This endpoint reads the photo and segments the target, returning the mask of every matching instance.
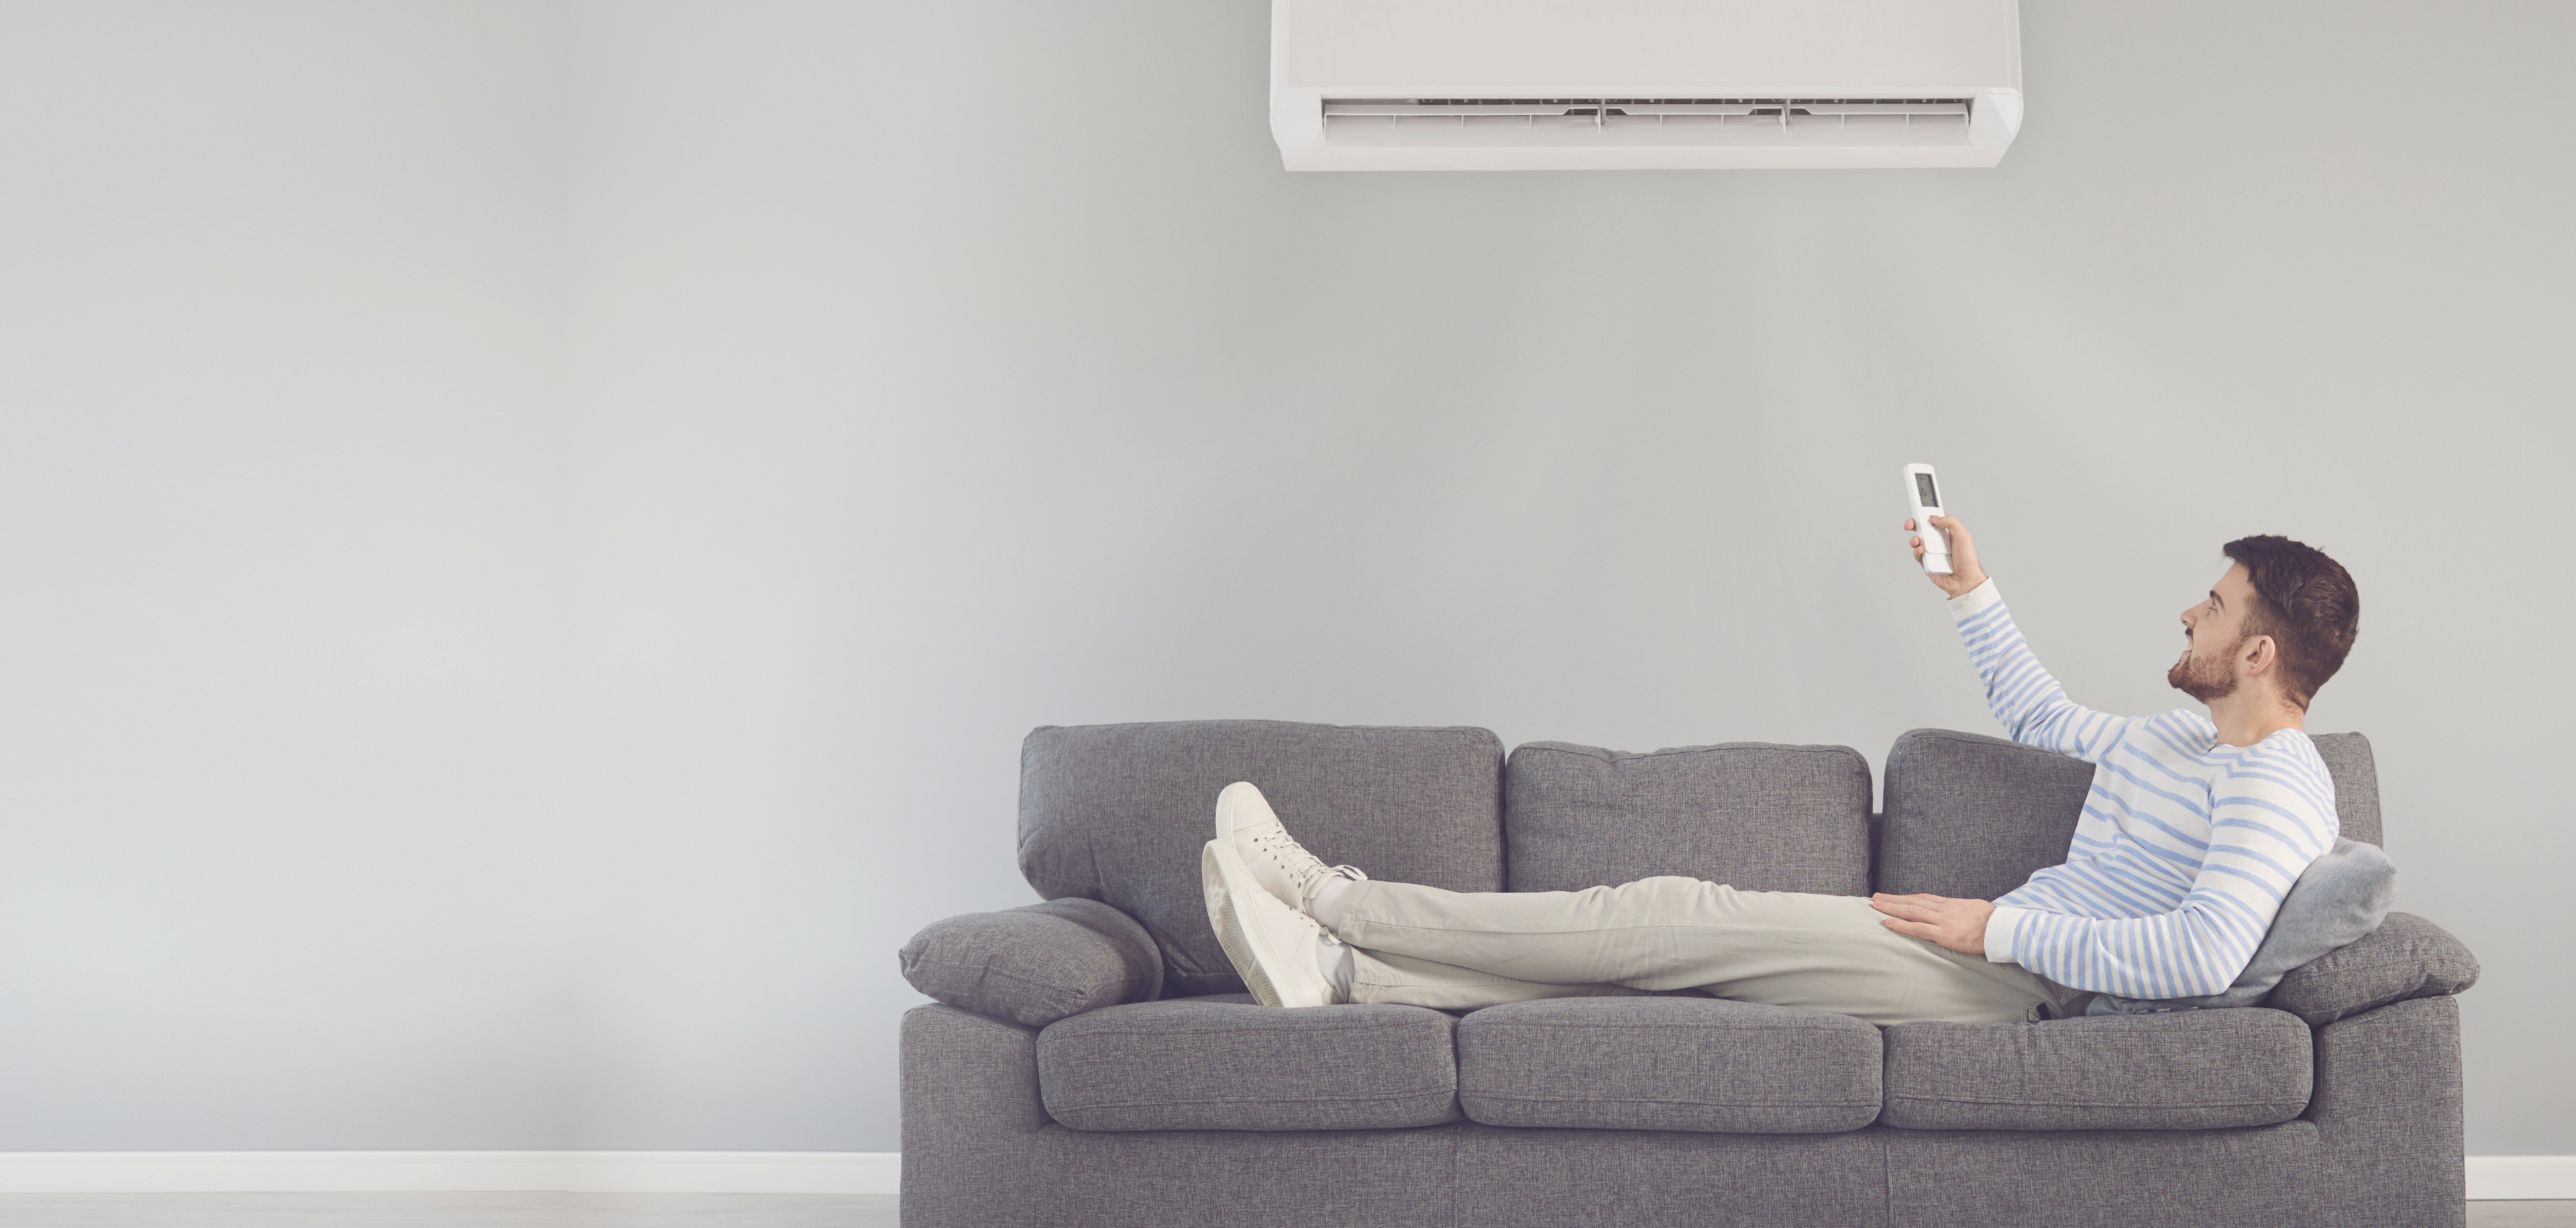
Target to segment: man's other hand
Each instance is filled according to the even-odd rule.
[[[1943,947],[1964,954],[1983,956],[1985,926],[1995,907],[1991,902],[1926,894],[1895,895],[1880,893],[1872,895],[1872,907],[1889,917],[1882,924],[1897,933],[1928,939]]]
[[[1947,516],[1929,517],[1932,527],[1946,533],[1953,572],[1947,575],[1927,573],[1928,578],[1949,597],[1958,597],[1978,587],[1987,578],[1980,565],[1972,537],[1958,518]],[[1918,568],[1925,554],[1922,536],[1908,538]],[[1903,523],[1903,528],[1910,533],[1920,533],[1916,521],[1909,517]]]

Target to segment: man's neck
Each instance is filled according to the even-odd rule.
[[[2239,747],[2251,746],[2284,729],[2304,730],[2304,713],[2278,696],[2248,692],[2244,687],[2237,692],[2209,703],[2210,718],[2217,731],[2218,745]]]

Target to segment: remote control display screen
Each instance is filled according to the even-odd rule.
[[[1928,508],[1940,506],[1932,475],[1928,473],[1918,473],[1914,475],[1921,505]]]

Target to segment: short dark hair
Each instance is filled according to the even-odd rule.
[[[2242,620],[2244,635],[2268,635],[2275,641],[2292,702],[2305,711],[2315,692],[2343,665],[2356,637],[2359,605],[2356,583],[2344,567],[2314,547],[2276,535],[2257,535],[2231,541],[2223,548],[2225,556],[2246,567],[2258,601]]]

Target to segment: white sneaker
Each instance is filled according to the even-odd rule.
[[[1248,782],[1235,782],[1221,791],[1215,810],[1216,838],[1231,848],[1266,892],[1302,913],[1312,905],[1317,887],[1335,877],[1356,881],[1366,879],[1366,874],[1351,866],[1328,866],[1291,837],[1257,787]]]
[[[1202,851],[1203,889],[1211,923],[1229,960],[1259,1003],[1274,1007],[1313,1007],[1333,1004],[1344,999],[1324,972],[1326,949],[1341,945],[1318,922],[1278,900],[1254,880],[1242,860],[1226,841],[1210,841]]]

